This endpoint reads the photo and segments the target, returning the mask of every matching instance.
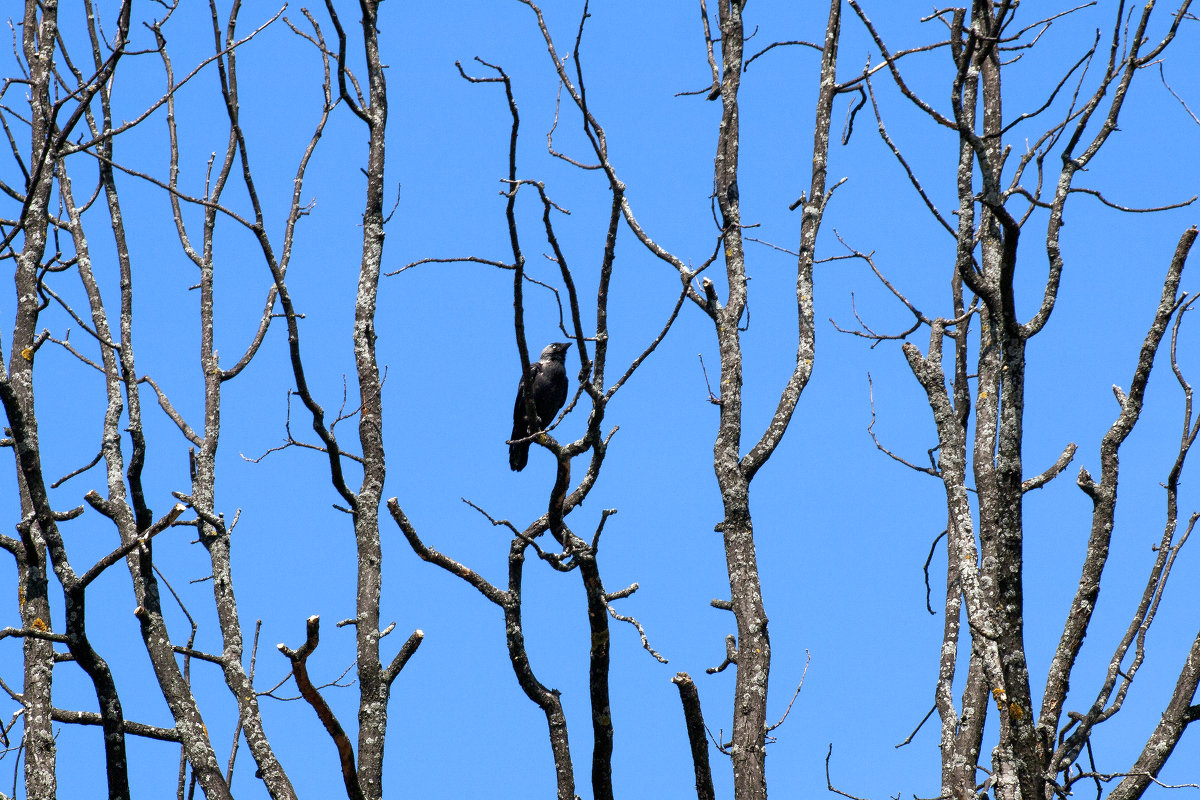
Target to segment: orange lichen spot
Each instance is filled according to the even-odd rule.
[[[26,347],[20,351],[21,357],[30,362],[33,360],[34,353],[34,349],[30,347]]]
[[[44,620],[43,621],[39,616],[32,621],[31,626],[35,631],[44,632],[48,630],[48,628]]]

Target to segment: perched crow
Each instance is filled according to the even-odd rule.
[[[519,383],[514,410],[511,440],[522,439],[547,427],[564,404],[567,396],[567,379],[564,360],[571,343],[550,343],[544,348],[538,362],[530,364],[528,370]],[[520,471],[527,465],[529,442],[509,444],[509,464],[513,471]],[[531,394],[536,419],[527,419],[526,394],[528,390]]]

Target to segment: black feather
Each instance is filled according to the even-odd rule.
[[[552,343],[542,351],[539,361],[530,364],[526,373],[519,382],[513,415],[513,427],[511,440],[523,439],[546,428],[564,404],[567,396],[567,378],[564,359],[570,343]],[[529,442],[509,444],[510,469],[520,471],[527,465]],[[527,390],[532,400],[535,419],[529,419],[526,401]]]

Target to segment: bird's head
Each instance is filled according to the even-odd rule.
[[[554,342],[546,346],[541,353],[540,359],[544,361],[556,361],[563,362],[567,352],[572,344],[568,342]]]

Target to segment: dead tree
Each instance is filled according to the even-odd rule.
[[[706,3],[700,4],[712,78],[711,86],[699,93],[722,102],[713,178],[718,227],[717,252],[698,269],[659,244],[639,223],[621,182],[619,166],[610,158],[604,131],[587,104],[576,40],[575,75],[569,74],[538,11],[539,24],[562,87],[583,118],[594,162],[607,176],[625,223],[644,248],[678,272],[685,296],[712,319],[721,361],[720,396],[711,399],[720,409],[714,448],[714,466],[724,506],[724,518],[716,527],[724,539],[731,599],[717,604],[734,613],[737,634],[726,661],[737,665],[732,738],[726,752],[732,757],[735,791],[737,798],[766,797],[765,762],[767,690],[770,662],[770,640],[758,572],[748,491],[751,480],[774,452],[792,419],[801,393],[811,374],[815,352],[813,318],[813,268],[816,239],[825,210],[836,186],[827,186],[828,138],[833,99],[847,88],[836,82],[841,3],[831,2],[823,43],[809,46],[820,52],[819,91],[815,112],[811,185],[796,206],[802,206],[796,284],[798,338],[794,369],[781,390],[778,407],[757,442],[743,456],[741,392],[743,377],[740,335],[747,302],[746,258],[738,186],[739,154],[739,86],[745,65],[742,2],[723,0],[718,5],[719,39],[713,37]],[[712,790],[703,746],[695,734],[703,729],[698,700],[687,688],[693,685],[685,673],[677,677],[695,755],[698,794],[710,797]],[[727,300],[720,301],[716,282],[699,273],[723,255]]]
[[[264,283],[262,317],[239,359],[222,368],[214,343],[220,325],[214,296],[219,260],[215,247],[218,221],[248,230],[259,240],[266,261],[282,275],[287,266],[295,224],[306,211],[299,200],[306,167],[331,107],[327,75],[325,109],[297,171],[278,261],[265,226],[239,116],[236,51],[279,18],[279,13],[239,39],[235,33],[240,7],[236,2],[224,23],[210,4],[213,52],[178,80],[166,48],[166,29],[176,9],[144,22],[148,47],[130,45],[132,3],[124,3],[111,18],[88,2],[69,35],[59,24],[57,3],[26,2],[20,32],[27,78],[5,80],[4,92],[27,87],[28,114],[4,109],[4,126],[26,186],[3,188],[20,210],[1,224],[0,256],[17,264],[17,307],[9,368],[0,373],[0,392],[8,422],[4,444],[16,451],[22,511],[18,539],[0,539],[17,561],[22,627],[3,632],[26,641],[24,691],[5,690],[21,707],[26,792],[29,797],[54,797],[57,767],[52,722],[102,726],[109,797],[121,799],[130,795],[125,738],[134,734],[180,747],[179,797],[198,784],[208,797],[230,797],[234,758],[222,769],[190,673],[193,661],[218,666],[239,713],[232,751],[243,736],[269,795],[280,799],[296,795],[273,750],[263,724],[251,652],[249,669],[231,572],[230,539],[233,525],[217,507],[215,468],[223,385],[239,376],[259,351],[274,316],[277,291],[272,280]],[[158,187],[171,210],[182,250],[197,269],[202,421],[193,425],[154,377],[138,367],[134,354],[136,272],[118,177]],[[48,342],[103,378],[102,445],[96,458],[52,484],[47,480],[34,400],[34,363]],[[168,728],[126,720],[109,665],[88,639],[85,610],[88,589],[102,573],[123,560],[127,567],[136,607],[132,621],[141,634],[157,686],[175,724]],[[195,622],[184,645],[171,635],[161,589],[180,599],[154,563],[151,539],[181,525],[194,528],[209,557],[214,608],[223,644],[219,655],[195,649]],[[227,147],[219,164],[210,161],[204,195],[190,195],[179,184],[180,158],[174,107],[177,91],[203,71],[213,76],[229,117]],[[147,439],[140,392],[148,385],[179,434],[192,485],[155,499],[143,471],[154,444]],[[166,79],[162,95],[131,120],[117,122],[113,110],[113,73],[133,59],[159,62]],[[121,151],[122,136],[165,109],[170,163],[166,178],[136,171]],[[119,534],[119,546],[80,575],[71,565],[63,525],[99,528],[88,506]],[[51,695],[54,669],[71,669],[77,663],[95,685],[99,713],[54,707]],[[104,491],[86,491],[83,504],[68,513],[54,509],[49,491],[83,474],[102,463]],[[54,570],[67,614],[66,632],[52,632],[47,566]],[[223,194],[233,176],[240,177],[252,211],[248,220],[223,202]],[[93,244],[111,235],[116,270],[93,265]],[[64,319],[87,337],[89,346],[76,346],[60,328]],[[28,126],[31,145],[24,151],[12,134],[14,124]],[[186,207],[204,210],[199,230],[188,229]],[[53,374],[42,382],[65,387],[72,378]],[[156,520],[150,505],[165,501],[171,509]],[[77,308],[69,297],[81,294],[85,307]],[[99,177],[89,189],[79,190],[94,173]],[[106,289],[101,275],[116,275]]]
[[[558,299],[561,333],[576,344],[578,389],[551,429],[577,406],[588,409],[584,434],[574,441],[562,445],[546,430],[524,438],[549,450],[556,460],[555,480],[547,492],[547,512],[522,527],[473,505],[492,525],[504,528],[513,535],[509,548],[506,588],[493,585],[477,571],[426,544],[396,498],[387,501],[394,520],[418,556],[466,581],[502,611],[508,657],[521,690],[545,714],[559,800],[574,798],[576,782],[566,718],[558,691],[544,685],[537,677],[525,643],[522,589],[527,554],[531,549],[542,563],[560,573],[578,572],[585,593],[589,634],[588,681],[592,728],[591,789],[597,800],[614,797],[612,763],[616,727],[610,706],[610,617],[634,625],[646,650],[662,664],[667,661],[652,648],[639,621],[617,612],[612,603],[635,593],[638,583],[612,593],[604,587],[598,559],[601,536],[614,508],[602,510],[590,537],[576,532],[570,521],[598,481],[615,428],[604,431],[607,405],[667,336],[685,300],[682,288],[660,331],[623,370],[618,378],[609,382],[609,344],[619,333],[609,330],[609,288],[617,260],[617,241],[627,203],[624,186],[605,160],[609,211],[596,275],[595,325],[584,328],[575,256],[568,256],[558,240],[554,219],[565,210],[550,198],[544,183],[519,177],[517,153],[520,119],[512,81],[502,66],[475,59],[488,73],[476,77],[457,64],[461,77],[473,84],[498,84],[504,88],[510,119],[506,176],[502,178],[506,226],[511,249],[511,261],[475,256],[421,259],[405,266],[401,271],[432,262],[476,262],[513,272],[514,339],[522,375],[529,368],[529,350],[525,332],[526,284],[545,284],[527,274],[526,249],[516,211],[518,196],[534,194],[541,211],[541,233],[558,268],[567,300],[566,310]],[[600,153],[606,152],[604,128],[582,107],[587,136]],[[550,55],[561,68],[555,45],[538,6],[522,0],[533,11]],[[583,77],[558,70],[561,87],[576,98]],[[577,61],[588,13],[585,3],[573,52]],[[572,464],[577,457],[587,459],[583,474],[573,485]],[[558,548],[543,547],[538,540],[549,532]]]
[[[471,503],[506,539],[505,573],[497,582],[442,550],[445,530],[419,510],[408,486],[385,483],[398,458],[385,433],[399,428],[384,403],[386,360],[376,349],[393,169],[386,171],[389,98],[377,0],[359,0],[356,26],[329,0],[322,15],[261,18],[245,31],[237,0],[226,15],[210,3],[211,41],[199,61],[178,72],[167,46],[183,6],[155,5],[159,19],[137,19],[138,5],[103,10],[85,1],[79,23],[61,26],[57,2],[27,0],[16,38],[22,73],[0,87],[0,117],[19,180],[1,184],[0,261],[14,267],[13,322],[0,376],[6,424],[0,443],[15,454],[14,529],[0,543],[13,557],[18,609],[0,639],[22,640],[21,685],[0,681],[16,715],[0,731],[13,768],[23,758],[25,794],[43,800],[61,794],[58,726],[95,726],[110,798],[131,796],[128,736],[145,738],[179,756],[177,796],[233,797],[235,759],[244,742],[261,789],[274,798],[297,797],[264,691],[255,685],[257,642],[242,625],[247,585],[235,582],[233,489],[220,466],[229,447],[230,391],[277,351],[288,367],[285,391],[315,439],[293,436],[289,411],[284,446],[316,457],[354,553],[353,615],[338,625],[353,631],[351,721],[319,676],[320,618],[309,609],[288,614],[293,631],[270,660],[299,690],[304,719],[325,730],[310,746],[353,798],[382,798],[392,687],[424,638],[420,629],[396,643],[383,619],[385,537],[471,586],[494,608],[516,684],[544,718],[558,797],[573,798],[578,784],[564,703],[528,644],[527,568],[578,576],[583,591],[593,797],[613,798],[622,784],[613,771],[623,720],[613,716],[610,618],[631,624],[654,657],[642,625],[615,607],[639,588],[606,588],[599,545],[615,508],[591,510],[610,447],[624,447],[610,401],[648,364],[690,300],[711,324],[720,361],[713,455],[730,596],[713,604],[734,616],[722,667],[735,667],[731,738],[715,744],[731,761],[736,798],[765,798],[771,647],[748,491],[793,421],[815,361],[814,277],[819,231],[838,185],[828,179],[830,120],[840,94],[854,93],[863,109],[885,74],[918,110],[958,138],[956,222],[942,216],[913,171],[913,185],[956,244],[949,314],[930,316],[905,299],[914,327],[931,336],[926,350],[906,342],[903,352],[928,399],[940,441],[931,472],[945,486],[950,561],[936,709],[940,712],[943,796],[1046,797],[1117,777],[1085,763],[1094,731],[1118,714],[1144,656],[1143,639],[1195,516],[1181,520],[1177,487],[1199,428],[1174,343],[1189,301],[1179,282],[1195,228],[1181,238],[1116,422],[1100,444],[1100,473],[1077,478],[1095,508],[1081,580],[1035,714],[1022,605],[1023,497],[1065,470],[1076,448],[1032,478],[1021,467],[1027,341],[1047,329],[1065,264],[1059,233],[1065,205],[1084,200],[1074,182],[1109,138],[1135,77],[1165,53],[1190,6],[1151,29],[1152,3],[1126,19],[1123,3],[1106,48],[1085,52],[1044,106],[1006,121],[999,99],[1006,52],[1032,45],[1055,17],[1016,31],[1015,0],[935,13],[951,34],[944,41],[896,52],[852,1],[883,62],[838,79],[842,2],[831,0],[821,42],[775,42],[748,56],[743,0],[699,4],[712,79],[697,94],[714,102],[713,228],[688,258],[663,247],[634,212],[637,202],[584,85],[589,9],[585,1],[568,56],[533,2],[514,3],[544,45],[583,152],[546,154],[581,169],[604,207],[590,251],[563,237],[567,192],[517,158],[522,87],[500,63],[458,68],[485,103],[505,102],[510,123],[481,133],[507,143],[500,183],[509,253],[415,260],[483,264],[512,276],[512,376],[531,362],[525,315],[555,294],[562,336],[573,341],[578,390],[560,419],[527,437],[538,457],[554,461],[542,508],[521,521]],[[748,63],[786,44],[818,54],[811,171],[794,206],[796,359],[769,387],[775,412],[754,420],[742,391],[760,381],[744,369],[754,239],[740,182],[742,87]],[[1080,711],[1067,687],[1089,625],[1113,532],[1119,449],[1139,418],[1154,357],[1170,331],[1171,364],[1188,404],[1178,454],[1166,475],[1167,517],[1143,598],[1094,694]],[[364,181],[352,256],[339,249],[330,272],[354,282],[353,325],[337,346],[349,364],[340,409],[330,410],[312,318],[325,310],[291,267],[299,228],[315,207],[302,200],[310,162],[335,114],[365,133],[365,150],[338,153],[339,182]],[[139,260],[130,187],[152,190],[186,269],[194,305],[192,383],[172,382],[135,342],[159,334],[134,316],[156,263]],[[258,167],[267,146],[255,139],[244,52],[270,26],[302,45],[315,103],[278,198]],[[662,321],[615,363],[613,343],[627,343],[609,288],[634,257],[665,263],[675,288],[661,298]],[[1115,791],[1122,798],[1140,796],[1197,713],[1197,643],[1158,725]],[[1049,270],[1035,313],[1022,317],[1014,275],[1021,229],[1044,220]],[[199,182],[177,99],[203,81],[222,137]],[[129,632],[165,724],[150,724],[118,690],[126,667],[105,633]],[[46,423],[45,399],[75,385],[97,449],[83,457]],[[715,796],[697,684],[680,672],[678,685],[700,799]],[[949,111],[940,111],[908,88],[904,60],[920,51],[950,56]],[[203,614],[191,615],[162,564],[177,549],[199,557]],[[141,66],[164,76],[160,92],[130,118],[114,74]],[[65,707],[53,677],[78,667],[98,711]],[[130,133],[161,122],[164,160],[143,171]],[[1006,140],[1052,109],[1061,116],[1023,155],[1012,155]],[[254,299],[248,322],[239,328],[221,305],[234,275]],[[999,722],[987,779],[978,777],[991,705]],[[417,559],[388,551],[389,587]],[[532,250],[545,249],[552,280],[530,268]],[[96,609],[121,570],[119,603]],[[905,162],[878,115],[883,140]],[[97,376],[95,397],[77,375]],[[207,618],[210,646],[196,636]],[[237,715],[224,732],[212,720]]]
[[[1178,283],[1197,229],[1185,232],[1171,261],[1128,390],[1113,387],[1121,412],[1100,444],[1100,478],[1081,468],[1077,483],[1093,502],[1091,530],[1076,592],[1036,708],[1028,660],[1023,579],[1023,497],[1065,471],[1077,449],[1070,443],[1056,462],[1030,477],[1022,462],[1028,341],[1047,330],[1064,270],[1072,269],[1059,241],[1065,207],[1085,194],[1118,208],[1094,189],[1076,187],[1075,181],[1110,138],[1135,78],[1165,53],[1190,7],[1186,0],[1151,35],[1154,3],[1128,10],[1119,2],[1105,43],[1097,39],[1060,78],[1043,106],[1006,114],[1000,102],[1004,69],[1067,12],[1020,25],[1016,2],[985,0],[932,15],[948,29],[949,39],[897,54],[856,0],[849,0],[884,62],[864,69],[861,79],[874,105],[881,135],[939,225],[955,238],[957,255],[950,273],[951,314],[927,315],[884,279],[884,284],[913,313],[913,327],[900,336],[883,337],[864,327],[856,333],[874,339],[905,338],[922,326],[930,331],[926,351],[906,340],[902,354],[928,398],[937,436],[936,462],[917,469],[940,478],[945,488],[948,563],[943,638],[935,696],[941,723],[942,796],[966,800],[989,788],[996,798],[1050,798],[1070,793],[1079,781],[1100,781],[1098,770],[1077,765],[1095,727],[1116,714],[1143,657],[1142,636],[1152,621],[1175,555],[1188,533],[1177,537],[1176,481],[1196,434],[1188,388],[1171,352],[1172,366],[1189,396],[1184,435],[1168,484],[1168,520],[1146,591],[1093,701],[1084,711],[1067,711],[1068,687],[1082,642],[1091,621],[1114,527],[1119,448],[1139,418],[1151,368],[1174,315],[1177,323],[1187,303]],[[928,177],[919,177],[886,128],[875,101],[874,81],[883,73],[931,124],[954,131],[958,139],[956,222],[938,212]],[[1137,798],[1153,780],[1188,723],[1196,718],[1198,637],[1160,724],[1135,763],[1115,772],[1125,776],[1110,797]],[[947,74],[949,110],[917,94],[906,80],[904,54],[948,48],[955,69]],[[1045,224],[1046,279],[1032,314],[1025,312],[1014,279],[1019,255],[1035,259],[1017,244],[1027,226]],[[998,724],[989,768],[984,768],[985,722],[993,704]],[[1024,132],[1051,108],[1058,120],[1034,137]],[[882,278],[872,257],[856,252]],[[1018,130],[1029,144],[1017,146]]]

